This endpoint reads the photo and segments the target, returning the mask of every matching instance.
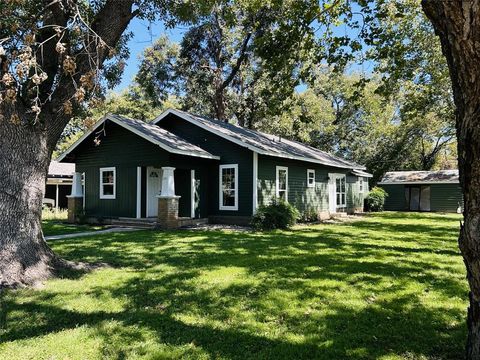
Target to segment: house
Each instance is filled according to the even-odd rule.
[[[461,188],[459,184],[459,175],[458,170],[443,170],[439,171],[403,171],[387,172],[378,185],[384,189],[388,194],[385,204],[385,210],[410,211],[427,211],[450,212],[461,212],[463,208],[463,198]]]
[[[67,197],[71,192],[73,177],[75,170],[75,164],[67,163],[60,163],[56,161],[51,161],[48,172],[44,197],[43,204],[50,207],[58,209],[67,209]]]
[[[365,172],[365,167],[334,156],[304,144],[177,110],[169,109],[149,123],[110,114],[101,119],[60,157],[59,161],[73,162],[77,165],[71,199],[72,216],[81,207],[89,218],[105,221],[111,219],[155,219],[160,226],[171,227],[189,223],[190,219],[207,219],[211,222],[243,224],[248,223],[260,204],[266,204],[275,198],[284,199],[296,206],[301,212],[312,209],[324,217],[336,212],[354,212],[363,210],[363,199],[368,190],[367,178],[372,176]],[[82,177],[85,185],[84,200],[80,184]]]

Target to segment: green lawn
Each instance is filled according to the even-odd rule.
[[[1,318],[0,355],[3,359],[166,359],[174,358],[215,359],[358,359],[445,359],[462,358],[466,334],[465,317],[467,290],[464,267],[458,251],[456,239],[459,217],[455,215],[383,213],[350,223],[299,227],[292,231],[253,233],[209,231],[142,232],[99,235],[94,237],[52,241],[51,246],[66,259],[108,263],[112,266],[87,274],[69,274],[66,278],[48,281],[44,289],[11,291],[4,295]]]
[[[42,220],[42,228],[44,236],[48,236],[68,234],[83,232],[95,231],[103,228],[101,226],[79,225],[68,224],[62,221],[56,220]]]

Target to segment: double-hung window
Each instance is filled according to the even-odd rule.
[[[288,201],[288,168],[286,167],[277,166],[276,169],[276,197],[285,201]]]
[[[307,172],[307,187],[312,188],[316,187],[315,186],[315,170],[313,169],[308,169]]]
[[[220,165],[219,172],[219,210],[238,210],[238,164],[229,164],[227,165]]]
[[[363,178],[359,178],[359,193],[363,193],[364,191],[364,182]]]
[[[105,168],[100,168],[100,199],[116,199],[116,167],[107,167]]]
[[[346,177],[344,176],[338,176],[340,177],[336,177],[336,184],[335,182],[336,188],[336,204],[337,208],[347,207],[346,206]]]

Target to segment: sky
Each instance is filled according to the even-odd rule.
[[[166,35],[174,42],[180,42],[183,34],[186,30],[186,28],[167,29],[161,21],[153,23],[135,18],[130,24],[128,31],[133,32],[133,38],[129,40],[128,45],[130,49],[130,58],[127,60],[121,83],[113,89],[116,93],[124,89],[131,84],[138,70],[139,64],[139,58],[145,48],[151,46],[156,39],[162,35]]]

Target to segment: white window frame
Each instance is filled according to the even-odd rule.
[[[100,190],[99,195],[100,193],[100,199],[116,199],[116,168],[114,167],[104,167],[99,169],[100,178],[99,181],[100,186]],[[105,185],[112,185],[108,183],[103,183],[103,173],[108,171],[113,171],[113,195],[105,195],[103,192],[104,188],[102,187]]]
[[[315,170],[313,169],[307,169],[307,187],[309,188],[313,188],[315,187],[316,179],[315,174]],[[310,179],[310,174],[313,174],[313,183],[310,183],[311,177]]]
[[[335,198],[336,208],[345,208],[347,205],[347,190],[346,175],[342,174],[344,175],[337,175],[335,178],[335,184],[334,182],[335,190]],[[336,184],[336,180],[339,179],[340,181],[344,180],[345,184],[345,192],[339,191],[341,192],[337,192]],[[342,200],[342,194],[345,194],[345,202],[340,204],[337,204],[336,202],[337,194],[340,194],[340,200]]]
[[[364,181],[363,177],[360,177],[359,180],[359,193],[362,194],[364,193]]]
[[[238,181],[238,164],[223,164],[219,166],[219,210],[233,211],[237,211],[238,209],[239,184]],[[234,195],[235,202],[234,206],[224,206],[223,203],[223,198],[222,175],[223,169],[231,169],[233,168],[235,172],[235,197]]]
[[[276,166],[276,198],[278,199],[280,198],[279,179],[279,171],[284,170],[286,171],[286,189],[284,190],[285,192],[285,201],[288,202],[288,167],[278,166]]]

